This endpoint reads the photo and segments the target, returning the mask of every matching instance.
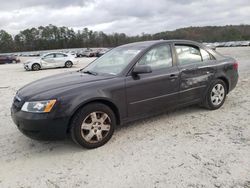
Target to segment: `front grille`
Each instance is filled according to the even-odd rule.
[[[15,106],[13,102],[12,107],[12,109],[14,113],[20,111],[21,109],[21,108],[16,106],[16,104]]]
[[[20,97],[16,95],[14,98],[13,102],[12,107],[14,111],[18,111],[21,110],[23,103],[24,103]]]

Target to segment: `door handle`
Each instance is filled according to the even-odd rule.
[[[197,68],[186,68],[188,69],[183,69],[181,70],[182,72],[187,71],[194,71],[199,69]]]
[[[174,74],[172,74],[168,77],[171,79],[177,79],[178,77],[178,75]]]

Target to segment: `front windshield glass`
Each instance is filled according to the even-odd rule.
[[[108,52],[96,60],[88,66],[81,71],[86,72],[88,72],[96,74],[106,74],[117,75],[123,71],[124,69],[131,61],[142,49],[144,47],[138,46],[123,46],[112,49]]]

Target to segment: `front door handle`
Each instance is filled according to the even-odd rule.
[[[177,79],[178,77],[178,75],[174,74],[172,74],[168,77],[171,79]]]
[[[183,72],[188,71],[194,71],[199,69],[197,68],[186,68],[188,69],[184,69],[180,70]]]

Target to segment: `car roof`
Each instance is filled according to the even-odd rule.
[[[175,43],[175,42],[177,43],[192,44],[201,46],[200,45],[202,44],[194,41],[188,40],[182,40],[176,39],[174,40],[154,40],[148,41],[136,42],[123,45],[120,47],[149,47],[153,45],[164,43]]]
[[[61,52],[49,52],[42,55],[43,56],[44,56],[52,54],[59,54],[57,53],[62,54],[69,55],[67,53]]]

